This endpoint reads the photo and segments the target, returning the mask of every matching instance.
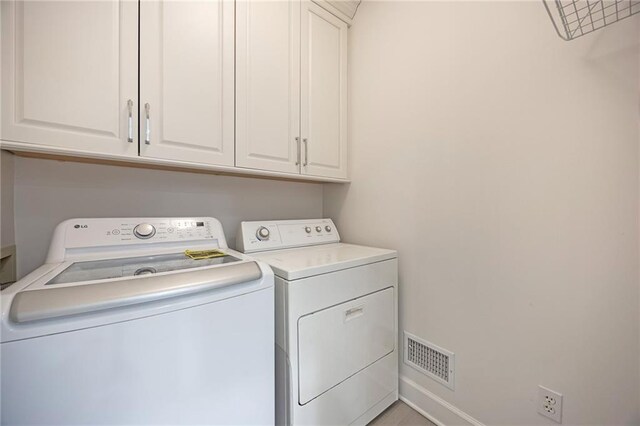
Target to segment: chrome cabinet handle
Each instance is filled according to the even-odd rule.
[[[308,164],[308,140],[307,138],[303,138],[303,142],[305,145],[305,157],[303,165],[304,166],[306,167]]]
[[[130,98],[127,102],[128,114],[128,135],[127,140],[129,143],[133,143],[133,102]]]
[[[300,148],[301,150],[300,141],[300,137],[295,137],[296,144],[297,148],[297,153],[295,165],[298,166],[300,163],[301,153]]]
[[[149,103],[145,103],[145,117],[146,115],[145,121],[146,125],[145,136],[145,144],[150,145],[151,128],[150,127],[150,105]]]

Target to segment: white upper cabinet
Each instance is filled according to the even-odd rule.
[[[324,7],[308,0],[1,0],[1,148],[52,155],[278,177],[294,177],[317,181],[344,181],[347,177],[347,24],[332,0],[315,0]],[[354,11],[358,0],[349,0],[351,7]]]
[[[82,152],[135,156],[138,150],[137,137],[138,48],[137,44],[138,16],[137,3],[129,1],[24,1],[2,0],[2,12],[2,140],[46,145]]]
[[[152,1],[142,0],[140,6],[140,155],[147,157],[207,164],[232,166],[234,162],[234,2],[230,0],[202,1]]]
[[[236,166],[290,173],[299,173],[300,99],[300,1],[275,1],[239,0],[236,4]]]
[[[306,1],[280,1],[238,0],[236,8],[236,164],[241,167],[335,178],[347,178],[346,102],[347,52],[347,24],[316,4]]]
[[[314,3],[304,1],[302,6],[301,35],[301,128],[303,164],[302,173],[309,175],[338,178],[347,178],[347,24]]]

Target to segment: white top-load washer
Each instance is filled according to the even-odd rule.
[[[265,264],[228,249],[222,228],[217,219],[203,218],[136,218],[74,219],[63,222],[55,230],[46,264],[2,292],[1,310],[1,424],[103,424],[107,425],[154,424],[272,424],[274,420],[274,298],[273,273]],[[221,249],[227,256],[193,261],[183,253],[186,249]]]
[[[237,237],[237,249],[271,266],[276,275],[276,425],[330,425],[367,424],[398,398],[397,317],[397,255],[395,251],[341,243],[336,227],[330,219],[242,222]]]

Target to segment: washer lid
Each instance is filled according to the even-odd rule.
[[[99,260],[74,262],[70,266],[48,281],[45,285],[51,285],[129,277],[181,270],[237,262],[241,260],[229,255],[207,259],[195,260],[188,257],[183,253],[168,254]]]
[[[252,254],[253,257],[270,265],[277,276],[287,280],[294,280],[327,273],[395,258],[397,257],[397,251],[384,249],[340,243],[288,249]]]
[[[262,278],[262,271],[256,261],[249,261],[211,267],[190,269],[180,273],[153,275],[104,281],[87,285],[53,286],[47,288],[29,289],[17,292],[13,297],[8,316],[13,323],[24,323],[98,312],[172,298],[200,293],[210,292],[216,289],[254,282]]]

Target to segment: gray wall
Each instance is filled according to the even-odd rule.
[[[0,151],[0,247],[7,247],[13,245],[15,241],[14,224],[14,162],[12,153]],[[2,115],[1,102],[0,103],[0,116]],[[0,80],[2,79],[0,66]],[[0,44],[0,58],[1,56],[1,46]],[[0,123],[0,135],[1,133],[1,121]],[[1,19],[1,9],[0,11],[0,21]]]
[[[322,185],[259,179],[140,169],[15,157],[15,221],[19,278],[43,263],[54,227],[63,220],[75,217],[177,216],[214,216],[222,222],[229,244],[233,246],[238,222],[244,220],[322,217]]]
[[[10,152],[0,151],[0,247],[7,247],[15,244],[14,219],[14,157]]]
[[[446,421],[453,416],[436,398],[441,398],[488,425],[555,425],[536,413],[537,385],[544,385],[565,394],[564,424],[599,425],[640,424],[638,237],[638,60],[639,21],[636,17],[567,44],[556,36],[540,2],[438,2],[364,1],[360,6],[350,33],[349,82],[351,186],[325,186],[324,215],[334,218],[345,240],[400,250],[400,327],[456,353],[457,385],[454,392],[402,364],[401,392]]]

